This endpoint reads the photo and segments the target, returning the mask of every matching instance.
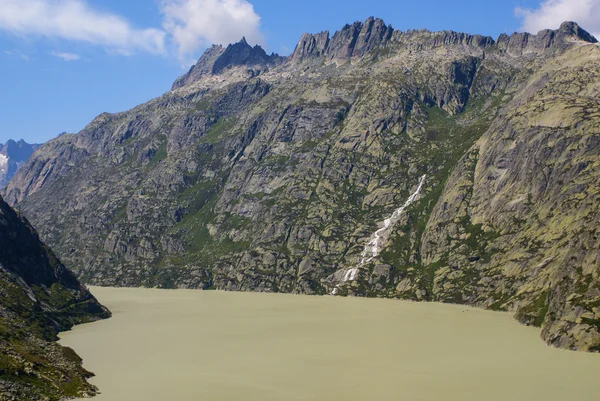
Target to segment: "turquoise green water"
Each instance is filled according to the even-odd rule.
[[[98,375],[91,381],[102,390],[97,401],[190,401],[205,400],[284,401],[288,400],[325,401],[343,400],[448,401],[596,401],[600,400],[600,355],[570,352],[547,347],[539,338],[539,330],[520,326],[510,315],[451,305],[427,304],[385,300],[299,296],[271,294],[92,288],[92,292],[115,313],[111,319],[78,327],[62,335],[61,343],[74,348],[84,361],[84,367]]]

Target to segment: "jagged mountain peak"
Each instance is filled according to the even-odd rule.
[[[18,169],[31,155],[40,145],[38,144],[30,144],[21,139],[17,141],[10,139],[4,145],[0,143],[0,188],[4,187]]]
[[[41,145],[37,144],[30,144],[21,139],[17,141],[10,139],[4,145],[0,144],[0,153],[1,153],[9,157],[24,161],[28,158],[35,149]]]
[[[249,45],[244,36],[239,42],[230,44],[226,47],[219,45],[214,45],[207,49],[196,64],[185,74],[176,80],[173,85],[173,89],[179,88],[197,80],[206,75],[217,75],[232,67],[239,66],[245,66],[251,69],[263,70],[279,63],[283,58],[276,54],[268,55],[262,47],[258,44],[254,46]]]
[[[578,41],[590,43],[597,43],[597,39],[592,35],[583,29],[577,23],[568,21],[561,24],[560,28],[555,30],[549,29],[545,29],[540,31],[536,34],[525,32],[516,32],[510,35],[505,34],[501,34],[498,39],[496,44],[499,49],[513,55],[538,54],[557,51],[562,52],[572,45],[573,41]]]
[[[394,30],[391,26],[386,25],[381,18],[370,17],[364,22],[357,21],[352,24],[347,24],[340,30],[336,32],[330,37],[329,31],[324,31],[317,34],[312,34],[306,33],[302,35],[291,57],[292,60],[297,63],[309,59],[324,57],[329,60],[338,60],[342,61],[356,56],[362,56],[374,48],[384,46],[392,37]]]
[[[579,26],[576,22],[570,21],[564,21],[561,25],[558,31],[561,35],[571,36],[583,41],[592,43],[596,43],[599,41],[595,37],[584,29]]]
[[[275,53],[268,55],[260,45],[250,46],[244,36],[239,42],[230,44],[225,47],[221,45],[214,45],[207,49],[196,64],[185,74],[175,81],[173,89],[179,88],[196,81],[207,75],[217,75],[233,66],[246,66],[250,68],[260,70],[277,65],[286,60],[291,60],[296,64],[308,59],[318,58],[324,56],[330,61],[337,60],[341,61],[354,57],[360,57],[375,48],[384,46],[391,38],[394,31],[392,27],[385,24],[381,18],[370,17],[363,22],[358,21],[351,24],[347,24],[330,37],[329,31],[324,31],[318,34],[303,34],[294,51],[290,57],[281,57]]]
[[[417,50],[431,49],[442,46],[467,46],[478,53],[492,46],[511,54],[538,54],[548,51],[564,51],[575,39],[593,43],[598,40],[574,22],[564,22],[558,30],[543,30],[536,34],[524,33],[503,34],[496,40],[489,36],[451,31],[430,31],[426,29],[400,31],[385,23],[383,19],[371,16],[365,20],[347,24],[333,34],[326,30],[315,34],[307,33],[302,34],[292,54],[287,57],[281,57],[275,54],[268,55],[260,45],[250,46],[244,36],[239,42],[230,44],[225,47],[221,45],[214,45],[207,49],[196,64],[185,74],[176,80],[172,89],[179,88],[196,81],[207,75],[216,75],[236,66],[245,66],[255,71],[261,71],[281,64],[285,61],[288,67],[312,61],[342,64],[348,60],[362,57],[379,48],[405,46]]]
[[[211,74],[218,74],[222,71],[231,66],[244,65],[249,66],[260,65],[260,66],[269,64],[271,60],[263,48],[258,45],[253,47],[249,45],[244,36],[238,43],[228,45],[224,52],[216,59],[212,67]]]

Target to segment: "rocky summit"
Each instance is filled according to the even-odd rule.
[[[40,241],[37,234],[28,221],[12,209],[0,197],[0,400],[59,400],[68,397],[89,396],[96,393],[96,388],[85,381],[93,375],[81,367],[81,360],[73,350],[60,346],[55,342],[59,331],[67,330],[75,324],[93,321],[110,316],[110,312],[99,304],[86,288],[79,283],[72,272],[66,269],[50,249]]]
[[[22,140],[17,141],[9,140],[5,145],[0,144],[0,188],[3,188],[8,182],[19,168],[26,162],[31,155],[40,145],[36,144],[29,144]]]
[[[85,282],[104,285],[237,290],[382,297],[466,304],[514,313],[519,322],[541,327],[543,339],[552,346],[600,352],[600,49],[595,38],[571,21],[554,30],[489,37],[446,31],[397,31],[379,19],[369,18],[333,33],[304,34],[290,57],[271,55],[242,41],[225,47],[214,46],[162,96],[121,114],[101,114],[77,135],[64,135],[43,145],[9,182],[4,196],[33,222],[43,238]]]

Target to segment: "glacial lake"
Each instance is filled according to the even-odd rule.
[[[98,401],[372,401],[600,401],[600,355],[571,352],[547,347],[539,337],[539,330],[522,326],[506,313],[497,313],[453,305],[417,303],[389,300],[302,296],[275,294],[209,292],[178,290],[91,288],[93,294],[114,313],[112,319],[80,326],[61,335],[61,343],[74,349],[83,359],[84,367],[97,375],[91,380],[103,393],[94,399]]]

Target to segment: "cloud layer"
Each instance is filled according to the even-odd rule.
[[[36,35],[90,43],[103,46],[109,49],[120,52],[135,52],[140,51],[158,54],[164,52],[165,44],[165,33],[158,29],[137,29],[122,17],[93,9],[82,0],[0,0],[0,29],[14,34],[23,36]]]
[[[55,57],[62,59],[65,61],[75,61],[80,59],[81,57],[78,55],[73,53],[63,52],[51,52],[50,54]]]
[[[163,28],[171,37],[173,42],[176,46],[178,55],[182,61],[191,56],[197,50],[212,44],[227,44],[239,41],[244,35],[250,44],[263,44],[263,38],[260,32],[260,18],[255,12],[252,4],[245,0],[162,0],[160,4],[161,11],[164,17]]]
[[[0,0],[0,30],[19,36],[57,38],[69,41],[85,42],[103,47],[111,54],[128,55],[141,52],[155,54],[166,54],[175,53],[181,62],[188,61],[196,56],[195,52],[212,44],[226,44],[238,41],[244,35],[250,43],[263,43],[263,38],[260,32],[260,18],[247,0],[159,0],[159,6],[163,19],[162,28],[137,28],[124,18],[118,15],[94,9],[84,0]],[[76,59],[73,54],[61,53],[52,54],[67,61]]]
[[[598,38],[600,34],[600,0],[543,0],[538,8],[534,9],[515,8],[515,13],[522,21],[521,29],[529,32],[536,33],[541,30],[546,28],[557,29],[563,21],[575,21]]]

